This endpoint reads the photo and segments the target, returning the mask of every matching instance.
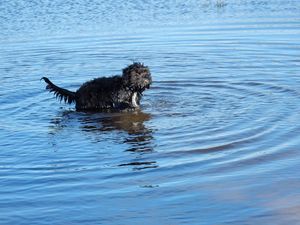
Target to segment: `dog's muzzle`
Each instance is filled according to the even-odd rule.
[[[147,80],[146,81],[145,79],[144,84],[145,89],[149,89],[150,87],[151,81]]]

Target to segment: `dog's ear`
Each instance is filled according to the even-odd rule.
[[[134,63],[126,67],[121,71],[123,72],[122,75],[123,79],[127,86],[131,86],[132,84],[132,79],[134,79],[134,75],[136,75],[136,72],[135,71],[138,67],[139,63]]]

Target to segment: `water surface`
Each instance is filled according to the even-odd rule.
[[[300,2],[279,0],[199,1],[117,1],[110,2],[104,1],[16,1],[0,2],[0,74],[1,78],[0,99],[0,224],[237,224],[300,224],[299,136],[300,102]],[[142,61],[151,68],[154,82],[152,88],[144,94],[141,111],[133,113],[96,114],[76,112],[73,105],[60,104],[53,96],[45,91],[45,84],[39,80],[43,76],[48,76],[54,83],[74,91],[84,82],[97,76],[107,76],[121,73],[121,69],[133,61]]]

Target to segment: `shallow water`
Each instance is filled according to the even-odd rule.
[[[141,1],[89,1],[85,0],[69,1],[12,1],[0,2],[0,71],[1,77],[0,100],[0,224],[255,224],[300,224],[300,164],[300,127],[298,122],[300,118],[300,1],[264,0],[216,1]],[[94,114],[74,112],[74,106],[61,104],[45,90],[45,84],[38,79],[46,75],[55,83],[68,89],[75,90],[84,82],[95,77],[119,74],[122,68],[135,60],[142,61],[151,68],[154,82],[152,88],[144,94],[141,111],[134,113]]]

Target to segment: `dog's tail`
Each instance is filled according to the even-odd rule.
[[[46,89],[50,91],[48,92],[54,92],[54,94],[60,101],[64,100],[65,103],[69,103],[70,104],[74,102],[76,102],[75,94],[76,93],[59,87],[55,85],[46,77],[42,77],[41,80],[44,80],[47,84]]]

